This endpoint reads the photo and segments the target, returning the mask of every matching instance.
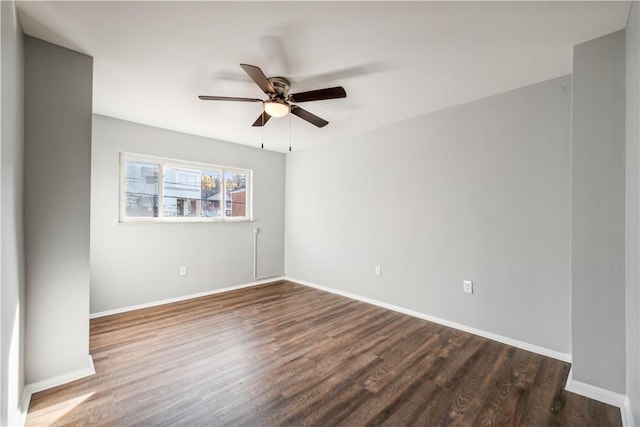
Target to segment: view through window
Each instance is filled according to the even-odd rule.
[[[225,221],[250,220],[251,171],[242,169],[200,164],[122,153],[121,158],[121,221],[159,220],[176,221],[202,220]]]

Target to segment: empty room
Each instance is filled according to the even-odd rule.
[[[0,1],[0,81],[0,426],[365,426],[640,426],[640,3],[636,1],[374,1]]]

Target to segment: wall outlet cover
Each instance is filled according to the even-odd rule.
[[[463,291],[466,293],[473,293],[473,282],[468,280],[464,280],[463,283]]]

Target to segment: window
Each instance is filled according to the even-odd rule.
[[[252,174],[249,170],[171,160],[125,153],[121,153],[120,221],[124,222],[145,221],[251,221],[251,184]]]

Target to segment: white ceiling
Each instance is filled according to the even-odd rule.
[[[571,73],[573,45],[624,28],[631,2],[216,2],[18,2],[17,6],[24,33],[95,57],[93,112],[159,127],[258,147],[263,137],[266,149],[286,152],[290,138],[294,149],[299,149],[480,98]],[[346,99],[310,102],[300,105],[331,123],[321,130],[296,117],[270,120],[263,130],[250,127],[262,110],[259,103],[199,101],[197,95],[213,95],[264,98],[263,94],[238,65],[243,62],[261,67],[267,76],[287,76],[292,82],[292,93],[342,84],[348,95]]]

